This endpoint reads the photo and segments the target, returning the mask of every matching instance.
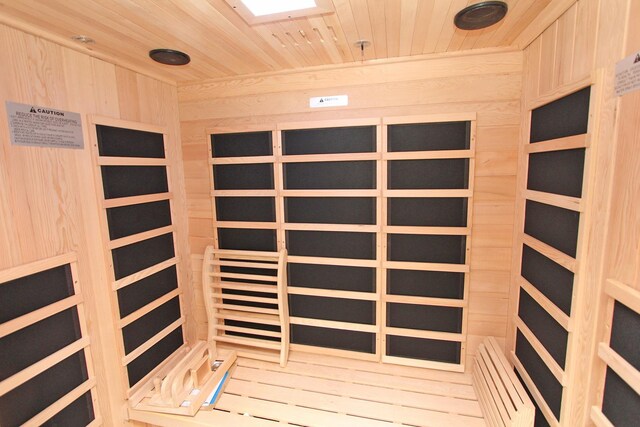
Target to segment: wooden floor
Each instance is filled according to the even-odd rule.
[[[471,382],[471,375],[372,363],[332,357],[293,352],[285,369],[273,363],[244,358],[239,359],[223,394],[218,401],[214,411],[200,411],[194,418],[164,415],[160,417],[139,411],[132,411],[132,419],[155,425],[172,426],[273,426],[279,423],[298,426],[323,426],[338,427],[403,425],[408,426],[457,426],[472,427],[485,425]]]

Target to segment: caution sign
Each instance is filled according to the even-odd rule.
[[[55,148],[63,148],[82,149],[84,145],[81,118],[80,114],[33,105],[16,103],[7,100],[6,105],[9,126],[11,145],[32,146]]]
[[[637,52],[623,59],[616,64],[615,71],[616,76],[615,85],[615,92],[617,96],[620,96],[640,88],[640,52]]]

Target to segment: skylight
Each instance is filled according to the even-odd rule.
[[[253,15],[257,17],[301,10],[313,8],[317,6],[314,0],[241,0],[244,5],[248,8]]]

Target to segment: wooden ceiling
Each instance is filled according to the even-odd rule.
[[[250,26],[223,0],[0,0],[0,22],[40,35],[76,49],[87,50],[93,55],[126,67],[177,83],[307,67],[476,49],[513,46],[520,48],[538,34],[534,28],[540,31],[576,0],[506,0],[510,10],[503,21],[484,30],[465,31],[454,28],[453,18],[459,10],[480,0],[333,0],[335,13]],[[177,67],[157,64],[148,58],[148,51],[157,48],[170,48],[187,52],[192,60],[189,65]],[[93,44],[83,45],[70,39],[73,35],[85,35],[95,40]],[[363,52],[355,45],[358,40],[367,40],[372,43]]]

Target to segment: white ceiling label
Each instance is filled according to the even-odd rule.
[[[334,96],[314,97],[310,98],[310,108],[332,107],[343,106],[348,106],[348,95],[336,95]]]
[[[6,101],[6,105],[10,134],[11,145],[32,146],[55,148],[67,148],[82,149],[84,145],[81,118],[81,114],[28,104],[23,104]]]
[[[640,51],[639,51],[617,62],[615,70],[615,92],[617,96],[620,96],[640,88]]]

